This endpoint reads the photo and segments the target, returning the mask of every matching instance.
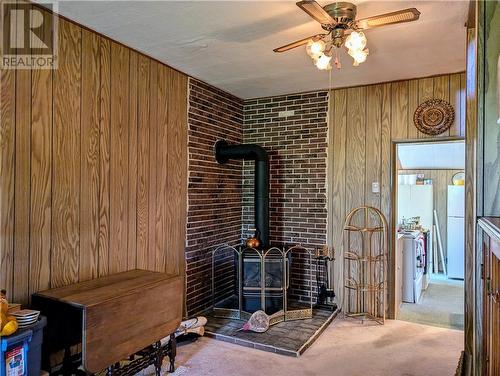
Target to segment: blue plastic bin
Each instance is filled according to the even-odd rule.
[[[36,323],[27,328],[18,330],[17,332],[10,336],[0,338],[0,376],[6,376],[6,365],[5,361],[6,353],[10,350],[17,347],[23,347],[24,357],[26,361],[25,368],[25,376],[39,376],[41,368],[41,354],[43,339],[43,330],[46,325],[46,318],[41,315]]]
[[[22,330],[24,331],[19,331],[9,336],[0,338],[0,376],[5,376],[7,371],[6,356],[9,351],[15,348],[20,347],[22,348],[23,357],[25,362],[24,369],[24,375],[29,375],[28,357],[27,353],[28,353],[29,342],[31,342],[32,334],[31,330]]]

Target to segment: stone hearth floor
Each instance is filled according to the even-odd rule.
[[[245,322],[240,320],[220,318],[214,317],[212,313],[206,314],[208,322],[205,328],[205,334],[210,337],[223,341],[260,350],[277,353],[283,355],[298,357],[310,346],[337,315],[337,311],[333,312],[331,310],[317,309],[313,309],[313,318],[309,319],[282,322],[272,326],[264,333],[256,333],[252,332],[238,331]]]

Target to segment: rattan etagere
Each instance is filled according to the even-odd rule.
[[[344,226],[343,242],[344,246],[344,312],[346,316],[374,320],[382,324],[385,323],[387,271],[387,252],[388,244],[386,219],[378,209],[372,207],[365,206],[354,209],[347,215]]]

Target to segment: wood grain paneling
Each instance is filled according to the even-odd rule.
[[[418,80],[410,80],[408,83],[408,106],[407,129],[407,135],[409,139],[414,139],[418,138],[419,131],[414,125],[413,117],[415,109],[419,106],[419,95],[418,97],[419,90],[419,85]]]
[[[402,140],[407,139],[408,131],[407,133],[408,113],[408,101],[409,97],[408,90],[408,81],[399,81],[391,84],[391,92],[392,96],[391,107],[391,134],[393,140]]]
[[[461,75],[461,85],[465,87],[461,96],[463,127],[466,135],[465,196],[465,254],[466,264],[464,280],[465,295],[464,308],[465,312],[464,323],[464,346],[466,366],[475,372],[482,370],[481,357],[481,350],[482,336],[481,331],[482,327],[481,310],[482,300],[481,295],[481,268],[482,258],[480,252],[476,252],[476,223],[478,214],[482,213],[481,204],[482,183],[477,179],[481,170],[477,160],[478,156],[477,151],[480,147],[478,116],[478,79],[481,74],[481,66],[477,61],[477,54],[478,46],[481,46],[482,34],[476,32],[475,28],[467,28],[467,50],[466,59],[467,63],[466,74]],[[476,9],[481,9],[480,3],[470,3]]]
[[[187,76],[108,39],[60,18],[58,31],[59,47],[58,69],[52,70],[1,70],[0,75],[1,93],[0,122],[0,287],[8,289],[9,299],[26,304],[33,292],[107,275],[116,272],[139,268],[183,274],[187,191]]]
[[[380,149],[382,126],[381,115],[382,107],[382,87],[378,85],[367,87],[366,120],[366,155],[365,194],[365,204],[369,206],[380,208],[380,195],[372,193],[372,187],[371,183],[375,181],[381,182],[381,147]]]
[[[15,143],[15,189],[14,208],[15,212],[14,265],[14,274],[15,280],[13,286],[13,297],[17,300],[24,300],[28,298],[29,284],[29,259],[30,237],[30,204],[31,144],[31,71],[27,70],[21,70],[16,72],[16,94],[15,98],[16,114]]]
[[[158,63],[152,61],[150,65],[149,116],[149,187],[148,230],[149,236],[148,259],[148,270],[157,270],[156,263],[157,258],[156,251],[156,233],[157,187],[157,147],[158,111],[158,87],[156,84],[158,81]]]
[[[165,125],[157,128],[156,165],[158,166],[156,179],[157,191],[156,220],[155,218],[156,234],[155,264],[157,270],[162,270],[166,264],[165,254],[164,250],[168,247],[166,240],[168,235],[161,229],[168,228],[167,217],[168,206],[169,200],[167,187],[172,177],[173,171],[168,170],[169,153],[172,158],[173,156],[169,151],[170,142],[167,124],[169,115],[168,102],[168,98],[170,93],[169,76],[169,72],[161,66],[158,66],[158,81],[159,83],[157,97],[158,123]]]
[[[380,187],[381,201],[381,211],[389,222],[391,211],[391,192],[389,188],[391,186],[392,176],[392,169],[391,160],[392,156],[391,125],[392,121],[391,114],[392,101],[391,100],[391,84],[384,84],[382,87],[382,103],[381,126],[381,183]]]
[[[467,89],[466,90],[467,82],[465,73],[461,73],[463,74],[460,74],[460,130],[459,134],[461,135],[465,135],[466,133],[466,125],[467,111],[466,107]],[[453,92],[450,92],[450,95],[453,95]]]
[[[57,287],[79,281],[80,240],[80,159],[81,147],[80,142],[81,132],[81,29],[66,21],[60,19],[59,28],[60,34],[59,43],[60,53],[58,69],[54,73],[54,133],[52,221],[53,225],[53,245],[51,261],[51,287]]]
[[[424,101],[435,97],[449,100],[455,108],[459,121],[452,129],[436,138],[453,136],[464,137],[464,132],[460,120],[464,112],[462,98],[463,85],[460,73],[427,78],[330,91],[329,140],[328,169],[328,194],[329,208],[328,241],[337,251],[334,273],[337,288],[342,287],[342,228],[346,214],[355,207],[362,205],[371,205],[382,211],[392,227],[392,192],[393,176],[392,165],[394,141],[402,141],[427,137],[416,129],[413,123],[413,115],[418,105]],[[388,273],[390,300],[392,296],[394,277],[389,267]],[[370,191],[372,182],[380,182],[380,194],[375,194]],[[389,254],[389,266],[394,261]],[[337,290],[337,296],[341,297],[341,291]]]
[[[328,217],[330,224],[329,228],[342,229],[345,218],[345,174],[346,132],[347,110],[347,91],[344,89],[332,92],[329,99],[329,110],[330,112],[329,121],[334,123],[336,127],[329,127],[329,150],[328,157],[331,162],[328,166],[329,179],[328,180],[328,188],[329,196],[339,198],[329,200],[329,215]],[[343,264],[338,262],[334,264],[334,270],[335,286],[341,286],[343,278]],[[335,250],[339,251],[342,246],[342,236],[333,236],[333,232],[329,232],[329,241]],[[336,296],[341,296],[338,292]]]
[[[100,152],[99,147],[100,99],[99,95],[100,91],[100,48],[99,37],[95,34],[83,29],[82,34],[82,86],[81,103],[82,107],[81,114],[81,194],[80,227],[81,231],[80,242],[81,249],[88,249],[90,252],[80,252],[80,280],[92,279],[98,277],[99,242],[99,168]]]
[[[111,139],[110,180],[110,233],[109,266],[110,273],[122,272],[127,270],[127,259],[128,239],[127,235],[128,225],[128,183],[129,177],[128,173],[129,121],[129,59],[130,51],[124,47],[113,42],[111,46],[111,90],[113,97],[111,104],[111,122],[110,135]]]
[[[51,208],[52,196],[52,96],[53,91],[52,82],[52,71],[45,69],[34,69],[32,73],[31,134],[31,188],[30,227],[30,254],[31,262],[29,282],[29,293],[48,288],[50,284],[50,266],[51,240],[52,212]],[[45,23],[42,33],[50,33],[50,23]],[[36,45],[40,44],[41,40],[35,40]]]
[[[462,91],[461,74],[459,73],[450,76],[449,85],[449,101],[455,109],[455,116],[453,124],[449,130],[450,136],[457,136],[461,134],[461,128],[462,113],[463,111],[461,103],[463,90]]]
[[[128,187],[129,191],[128,198],[128,208],[129,212],[128,219],[128,228],[127,269],[133,269],[136,267],[137,257],[137,161],[138,157],[137,140],[137,94],[138,54],[131,50],[129,59],[130,64],[129,71],[129,145],[128,162],[129,166],[128,177]]]
[[[353,208],[360,206],[364,204],[365,169],[365,142],[366,138],[365,119],[366,91],[365,87],[347,89],[347,127],[346,164],[346,207]]]
[[[0,177],[1,175],[0,184],[0,285],[11,292],[13,288],[14,243],[14,200],[15,178],[15,112],[16,82],[15,71],[0,69]]]
[[[137,125],[138,129],[138,148],[137,171],[138,172],[137,181],[137,267],[145,269],[148,267],[148,251],[149,233],[148,231],[149,221],[148,205],[149,179],[149,110],[150,60],[143,56],[139,56],[138,89],[138,121]]]
[[[187,113],[187,81],[186,77],[178,75],[173,76],[171,71],[170,88],[170,97],[167,104],[168,123],[167,121],[168,133],[167,137],[169,148],[167,166],[167,171],[169,172],[167,190],[167,237],[165,245],[168,249],[165,268],[168,273],[178,274],[183,272],[183,254],[176,251],[185,249],[185,239],[176,236],[174,235],[186,227],[186,207],[187,187],[183,182],[187,168],[187,125],[186,118],[183,114]],[[180,95],[172,96],[172,93],[183,93],[186,95]]]
[[[99,234],[98,253],[99,257],[98,272],[98,276],[104,276],[108,274],[109,270],[109,252],[110,230],[110,146],[111,92],[111,49],[109,40],[101,38],[100,41],[100,120],[99,125],[100,129],[99,162]]]

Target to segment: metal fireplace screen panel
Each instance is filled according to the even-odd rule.
[[[272,258],[268,256],[264,261],[265,271],[264,279],[265,285],[266,290],[277,290],[279,291],[283,289],[284,277],[284,270],[283,257]]]
[[[260,291],[261,287],[261,283],[262,277],[261,275],[262,271],[262,265],[260,257],[245,257],[243,264],[243,287],[244,291],[249,290]]]
[[[227,310],[223,317],[234,317],[234,311],[240,311],[239,296],[239,289],[238,282],[241,272],[239,262],[239,250],[228,245],[224,245],[215,249],[212,253],[212,271],[211,275],[212,293],[212,306],[221,310]]]
[[[272,323],[282,322],[280,321],[312,318],[313,292],[312,270],[313,272],[312,251],[300,246],[286,247],[273,247],[266,250],[260,250],[244,247],[235,248],[223,244],[212,252],[212,295],[214,315],[218,317],[247,320],[254,311],[263,310],[270,315],[274,314]],[[299,274],[308,276],[301,291],[310,298],[308,302],[302,302],[301,306],[288,304],[288,292],[290,285],[293,254],[300,251],[302,255],[296,259],[301,261],[304,272]],[[233,255],[233,269],[228,267],[229,253]],[[231,289],[227,286],[229,279],[235,281]],[[233,278],[224,275],[228,270],[232,270]],[[231,290],[234,294],[228,294]]]

